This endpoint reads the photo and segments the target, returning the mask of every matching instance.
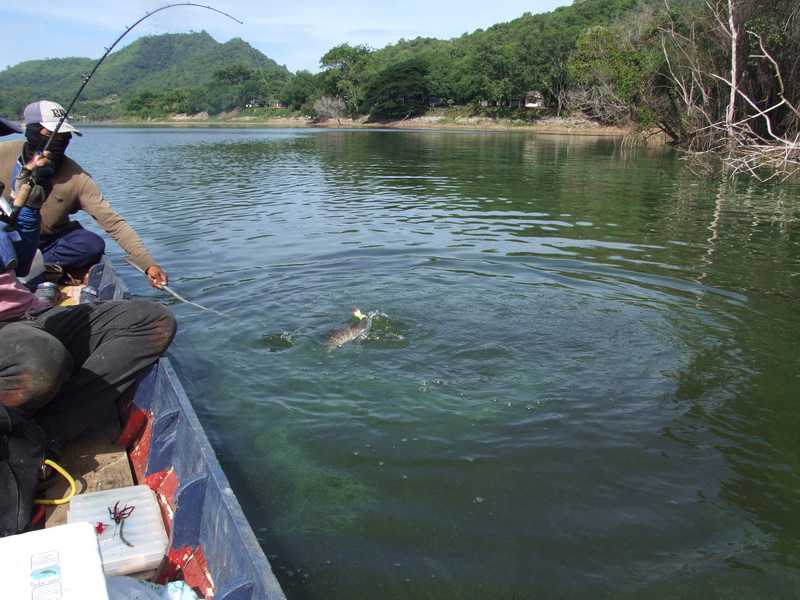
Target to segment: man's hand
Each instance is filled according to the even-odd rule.
[[[50,151],[45,151],[42,155],[38,154],[22,168],[17,178],[16,189],[21,189],[21,185],[26,184],[31,186],[25,205],[30,208],[39,211],[52,190],[53,186],[50,176],[51,168]]]
[[[146,270],[146,275],[150,284],[154,287],[162,290],[164,286],[168,285],[168,275],[157,265],[153,265]]]
[[[37,154],[23,167],[30,172],[39,167],[47,167],[51,165],[51,152],[48,150],[41,154]]]

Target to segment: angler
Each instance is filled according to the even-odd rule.
[[[100,260],[105,250],[105,242],[101,236],[85,228],[71,216],[81,211],[89,214],[133,259],[147,274],[151,285],[160,288],[168,283],[168,276],[148,251],[138,234],[113,208],[89,174],[75,161],[65,154],[73,135],[83,135],[64,117],[66,110],[56,102],[42,100],[28,105],[24,112],[26,140],[0,143],[0,178],[14,182],[13,205],[19,207],[20,197],[27,197],[29,192],[22,190],[26,185],[18,182],[16,174],[21,166],[35,156],[39,147],[49,148],[52,166],[47,178],[52,180],[52,191],[41,209],[42,221],[39,245],[44,263],[56,270],[80,280],[88,269]],[[40,174],[34,172],[29,182]]]
[[[199,5],[189,2],[174,4],[169,4],[148,13],[129,27],[108,47],[103,55],[97,62],[89,74],[83,76],[84,81],[65,111],[62,107],[57,117],[57,122],[44,146],[37,151],[43,152],[49,150],[54,140],[58,138],[58,134],[72,109],[88,83],[99,67],[120,41],[132,30],[144,20],[163,10],[179,6],[193,6],[211,10],[242,24],[243,22],[220,10],[207,6]],[[17,189],[12,213],[7,226],[8,231],[12,230],[20,210],[27,200],[27,196],[32,188],[33,183],[29,181]]]
[[[49,220],[47,214],[43,214],[43,235],[56,239],[44,239],[43,244],[51,243],[55,247],[42,249],[56,257],[61,250],[67,251],[68,256],[60,256],[55,264],[61,263],[69,269],[81,269],[90,265],[93,257],[101,256],[105,248],[101,238],[92,238],[78,223],[69,221],[69,215],[82,209],[92,214],[115,240],[128,252],[147,275],[149,283],[162,290],[168,281],[167,275],[154,261],[133,229],[110,208],[92,179],[74,162],[64,156],[63,160],[86,180],[89,190],[73,190],[70,206],[61,210],[58,215]],[[84,82],[66,109],[54,102],[42,101],[31,104],[25,109],[26,136],[31,146],[19,151],[9,160],[14,151],[8,145],[0,150],[0,174],[8,176],[18,156],[49,151],[62,155],[71,138],[71,134],[82,135],[67,120],[74,105],[98,68],[121,40],[142,21],[163,10],[179,6],[193,6],[214,11],[241,24],[239,20],[224,12],[211,7],[186,2],[177,4],[169,4],[146,14],[123,32],[106,50],[89,74],[84,76]],[[33,174],[29,179],[19,182],[13,193],[13,204],[6,230],[13,231],[21,208],[25,205],[35,183]],[[64,179],[56,165],[55,183]],[[57,204],[64,204],[64,198],[58,196],[61,190],[55,189],[54,193],[59,200]],[[54,212],[54,203],[48,203],[45,213]],[[72,243],[61,244],[62,237],[72,237]],[[57,245],[63,245],[63,249],[56,249]]]

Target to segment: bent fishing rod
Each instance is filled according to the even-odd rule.
[[[211,312],[226,318],[233,319],[230,315],[221,312],[211,308],[206,307],[185,298],[166,285],[161,285],[162,288],[178,300],[206,311]],[[132,266],[141,273],[146,275],[146,272],[132,261],[126,258],[125,262]]]
[[[56,126],[48,138],[44,148],[37,149],[37,153],[42,154],[49,149],[52,142],[56,137],[62,125],[83,92],[89,81],[107,57],[121,40],[132,30],[142,22],[160,11],[179,6],[193,6],[210,10],[220,14],[242,24],[244,23],[227,13],[212,7],[188,2],[168,4],[146,14],[125,30],[109,47],[105,48],[105,52],[88,75],[82,75],[84,81],[77,93],[59,118]],[[5,230],[10,231],[14,228],[20,211],[27,201],[33,186],[31,175],[15,192],[15,196],[11,214]]]

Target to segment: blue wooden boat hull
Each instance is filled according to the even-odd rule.
[[[156,492],[169,536],[169,548],[153,580],[162,584],[177,579],[184,580],[204,597],[219,600],[279,600],[285,597],[268,561],[233,492],[180,381],[168,358],[163,357],[155,365],[141,373],[133,390],[119,401],[123,429],[118,442],[127,449],[137,484],[148,484]],[[111,263],[105,260],[90,271],[88,284],[97,289],[100,300],[129,298],[130,294]]]

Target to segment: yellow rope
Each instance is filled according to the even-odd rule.
[[[75,482],[68,472],[59,465],[50,459],[46,459],[43,463],[50,466],[61,474],[70,483],[71,489],[70,495],[65,498],[56,500],[38,499],[33,500],[36,504],[53,505],[59,505],[68,503],[77,493],[77,487]]]

